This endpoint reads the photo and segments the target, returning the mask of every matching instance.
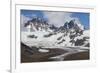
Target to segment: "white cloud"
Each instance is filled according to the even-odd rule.
[[[21,24],[23,24],[27,22],[29,19],[30,21],[30,18],[23,15],[21,15]]]
[[[26,30],[24,26],[25,23],[30,20],[30,18],[23,15],[21,15],[21,23],[20,21],[21,25],[21,30],[23,31],[24,30],[25,31]]]
[[[68,21],[68,22],[73,19],[77,20],[75,21],[79,23],[80,23],[79,19],[76,17],[72,17],[72,13],[66,12],[68,13],[64,12],[44,12],[43,11],[44,17],[48,18],[48,22],[51,24],[55,24],[57,27],[62,26],[63,26],[66,21]]]

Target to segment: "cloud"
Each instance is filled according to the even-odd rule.
[[[75,17],[72,17],[72,15],[73,13],[66,12],[68,13],[64,12],[43,12],[45,18],[47,18],[49,23],[51,24],[55,24],[57,27],[62,26],[63,26],[66,21],[68,22],[73,19],[75,19],[77,23],[81,23],[80,22],[79,18]]]
[[[21,24],[23,24],[30,20],[30,18],[22,14],[21,17]]]
[[[21,14],[21,22],[20,20],[21,26],[21,30],[24,31],[27,29],[25,28],[24,25],[27,21],[31,20],[31,18],[24,16],[26,15]]]

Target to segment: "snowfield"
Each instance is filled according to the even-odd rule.
[[[63,39],[65,40],[63,43],[59,44],[56,43],[60,41],[58,40],[57,39],[57,38],[62,36],[63,34],[64,33],[59,33],[55,35],[53,35],[50,37],[45,37],[47,38],[43,37],[43,36],[47,34],[49,34],[49,32],[43,31],[38,31],[34,32],[21,32],[21,41],[25,44],[31,47],[34,46],[48,48],[48,47],[51,48],[60,48],[73,47],[79,47],[88,48],[83,46],[87,43],[89,43],[89,40],[84,42],[86,43],[82,46],[72,46],[70,42],[68,41],[70,41],[69,34],[66,34],[68,35],[62,38]],[[83,39],[81,38],[89,36],[89,31],[88,30],[84,31],[84,32],[82,36],[78,36],[74,39],[76,40],[79,39]],[[35,38],[30,38],[27,36],[32,35],[34,34],[34,35],[39,37]]]
[[[27,23],[26,22],[24,27],[29,31],[21,31],[21,42],[30,47],[34,46],[38,48],[42,47],[43,48],[62,48],[66,49],[68,47],[73,47],[71,48],[76,47],[89,48],[89,35],[90,37],[89,32],[89,30],[85,30],[83,25],[79,23],[75,22],[75,20],[72,20],[63,25],[64,26],[59,27],[59,28],[53,25],[52,26],[47,22],[42,19],[38,18],[35,19],[34,17],[33,19],[29,21]]]

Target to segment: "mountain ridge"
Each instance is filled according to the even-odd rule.
[[[83,25],[75,22],[75,20],[72,20],[68,22],[64,22],[66,23],[62,25],[63,26],[57,27],[53,24],[50,24],[45,20],[41,18],[32,18],[34,19],[30,20],[26,23],[25,23],[24,27],[27,27],[25,28],[29,30],[26,32],[24,32],[22,31],[21,41],[28,45],[30,45],[26,43],[31,43],[30,47],[31,46],[36,46],[49,47],[54,46],[59,47],[64,46],[68,47],[66,46],[80,46],[89,47],[89,30],[85,30]],[[32,45],[32,43],[34,43],[37,45]],[[30,36],[32,37],[29,37]]]

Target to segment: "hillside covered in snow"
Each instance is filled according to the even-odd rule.
[[[80,47],[89,48],[90,45],[89,38],[90,40],[89,35],[89,30],[83,29],[85,28],[84,25],[81,24],[76,22],[76,20],[71,20],[68,22],[69,21],[64,22],[66,23],[61,25],[63,26],[57,27],[53,24],[50,24],[45,20],[41,18],[34,18],[32,19],[27,21],[24,25],[24,27],[28,30],[26,31],[21,31],[21,42],[31,47],[34,46],[40,48],[38,47],[47,48],[56,48],[54,47],[58,48],[56,47],[60,48],[73,47]]]

